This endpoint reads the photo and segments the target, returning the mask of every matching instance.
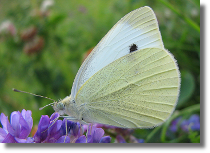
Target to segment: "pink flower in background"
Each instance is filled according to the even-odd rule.
[[[15,36],[17,33],[17,31],[14,25],[11,21],[7,20],[3,22],[0,24],[0,34],[4,33],[9,34],[12,36]]]

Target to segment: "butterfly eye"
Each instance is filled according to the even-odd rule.
[[[57,108],[60,110],[64,110],[65,109],[65,105],[61,102],[60,101],[57,105]]]

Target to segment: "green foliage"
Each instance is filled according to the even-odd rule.
[[[200,143],[200,133],[196,131],[190,131],[190,133],[189,133],[188,137],[192,143]]]
[[[13,92],[11,88],[15,88],[46,96],[56,100],[64,97],[70,94],[73,81],[76,74],[84,58],[84,54],[98,43],[101,39],[121,17],[133,10],[146,5],[151,7],[157,16],[163,41],[165,46],[176,58],[181,72],[182,81],[179,101],[175,112],[167,122],[157,128],[151,129],[139,129],[135,130],[134,134],[137,138],[145,139],[146,142],[191,142],[196,143],[200,142],[200,134],[192,131],[187,135],[178,134],[173,136],[173,139],[169,138],[166,134],[172,120],[179,116],[188,117],[194,113],[200,113],[200,15],[200,5],[197,0],[189,0],[185,1],[179,0],[143,0],[139,1],[135,0],[112,0],[100,1],[96,0],[88,1],[84,0],[76,1],[54,1],[54,5],[43,12],[41,10],[42,0],[25,1],[19,0],[0,1],[0,24],[9,19],[14,25],[16,29],[16,34],[12,35],[8,33],[0,33],[0,112],[4,112],[8,116],[12,111],[25,109],[32,110],[32,114],[34,121],[34,125],[38,123],[41,116],[46,114],[50,115],[54,112],[50,106],[40,111],[37,109],[51,102],[49,100],[20,93]],[[32,42],[33,39],[23,40],[22,35],[29,28],[33,26],[37,29],[35,36],[39,43]],[[37,47],[33,54],[28,54],[29,48],[26,47],[32,44]]]

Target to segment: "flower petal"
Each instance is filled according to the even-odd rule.
[[[66,119],[64,118],[62,123],[61,132],[62,135],[66,135]],[[70,132],[72,131],[70,130],[72,126],[72,125],[74,122],[67,120],[67,132],[71,131]]]
[[[11,118],[10,121],[13,128],[15,132],[13,136],[18,137],[19,137],[20,133],[20,126],[21,126],[19,122],[20,122],[20,112],[14,111],[13,113],[12,111],[10,118]]]
[[[6,125],[7,127],[6,128],[9,133],[14,136],[15,135],[15,131],[11,124],[9,123],[8,118],[9,117],[5,117],[7,118],[6,122],[7,121]]]
[[[14,139],[14,135],[13,137],[10,133],[8,133],[4,140],[3,139],[2,143],[16,143],[16,140]]]
[[[52,135],[59,131],[60,127],[61,129],[62,121],[60,120],[56,120],[58,121],[52,122],[49,124],[49,128],[48,133]]]
[[[7,135],[7,132],[2,128],[0,128],[0,143],[4,140]]]
[[[33,140],[37,143],[40,143],[46,139],[48,135],[48,126],[50,122],[50,118],[46,115],[42,115],[41,119],[40,120],[38,125],[38,129],[33,138],[35,139]]]
[[[88,135],[87,138],[87,143],[93,143],[93,135]]]
[[[56,120],[57,117],[58,119],[60,115],[58,115],[60,114],[56,112],[54,113],[50,116],[50,121]]]
[[[80,130],[80,126],[78,122],[73,122],[71,127],[71,131],[69,131],[73,133],[71,134],[75,136],[75,137],[79,135],[80,135],[80,131],[78,130]]]
[[[104,134],[104,130],[101,128],[96,128],[94,132],[93,139],[93,143],[99,143]]]
[[[110,143],[111,141],[111,137],[109,136],[104,136],[106,137],[102,137],[99,143]]]
[[[8,122],[8,117],[6,117],[4,113],[1,113],[1,120],[0,120],[3,128],[6,132],[7,130],[7,124],[9,121]]]
[[[70,143],[70,138],[67,136],[63,136],[59,138],[56,142],[57,143]]]
[[[32,112],[29,110],[26,111],[24,108],[21,113],[23,117],[27,123],[29,127],[30,131],[32,129],[33,125],[33,120],[31,114],[32,116]]]
[[[24,139],[26,139],[30,133],[31,131],[31,129],[30,129],[28,124],[24,118],[23,117],[21,113],[20,114],[20,122],[21,128],[19,138]]]
[[[34,141],[34,139],[30,137],[29,137],[26,139],[21,139],[16,137],[15,140],[19,143],[33,143]]]
[[[80,136],[75,142],[76,143],[86,143],[86,136],[84,135]]]
[[[52,123],[49,125],[48,130],[48,135],[47,142],[54,143],[62,136],[63,136],[61,132],[60,133],[62,122],[61,120],[57,120],[53,125],[51,125]]]

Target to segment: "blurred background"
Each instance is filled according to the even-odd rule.
[[[162,125],[153,129],[139,129],[132,131],[132,135],[147,142],[200,142],[200,123],[199,119],[200,113],[200,0],[149,0],[110,0],[102,1],[94,0],[90,1],[82,0],[64,0],[60,1],[52,0],[32,0],[28,1],[18,0],[5,0],[0,2],[0,112],[8,116],[14,111],[21,111],[22,109],[31,110],[34,123],[34,126],[38,124],[41,115],[50,115],[54,112],[51,107],[47,107],[39,112],[39,108],[52,102],[50,100],[12,91],[12,88],[15,88],[37,94],[46,96],[56,100],[61,99],[70,94],[73,81],[76,74],[82,62],[91,50],[121,17],[133,10],[146,5],[151,7],[154,11],[157,17],[163,41],[165,46],[176,58],[181,72],[181,91],[179,101],[176,110],[170,119]],[[196,125],[196,128],[191,128]]]

